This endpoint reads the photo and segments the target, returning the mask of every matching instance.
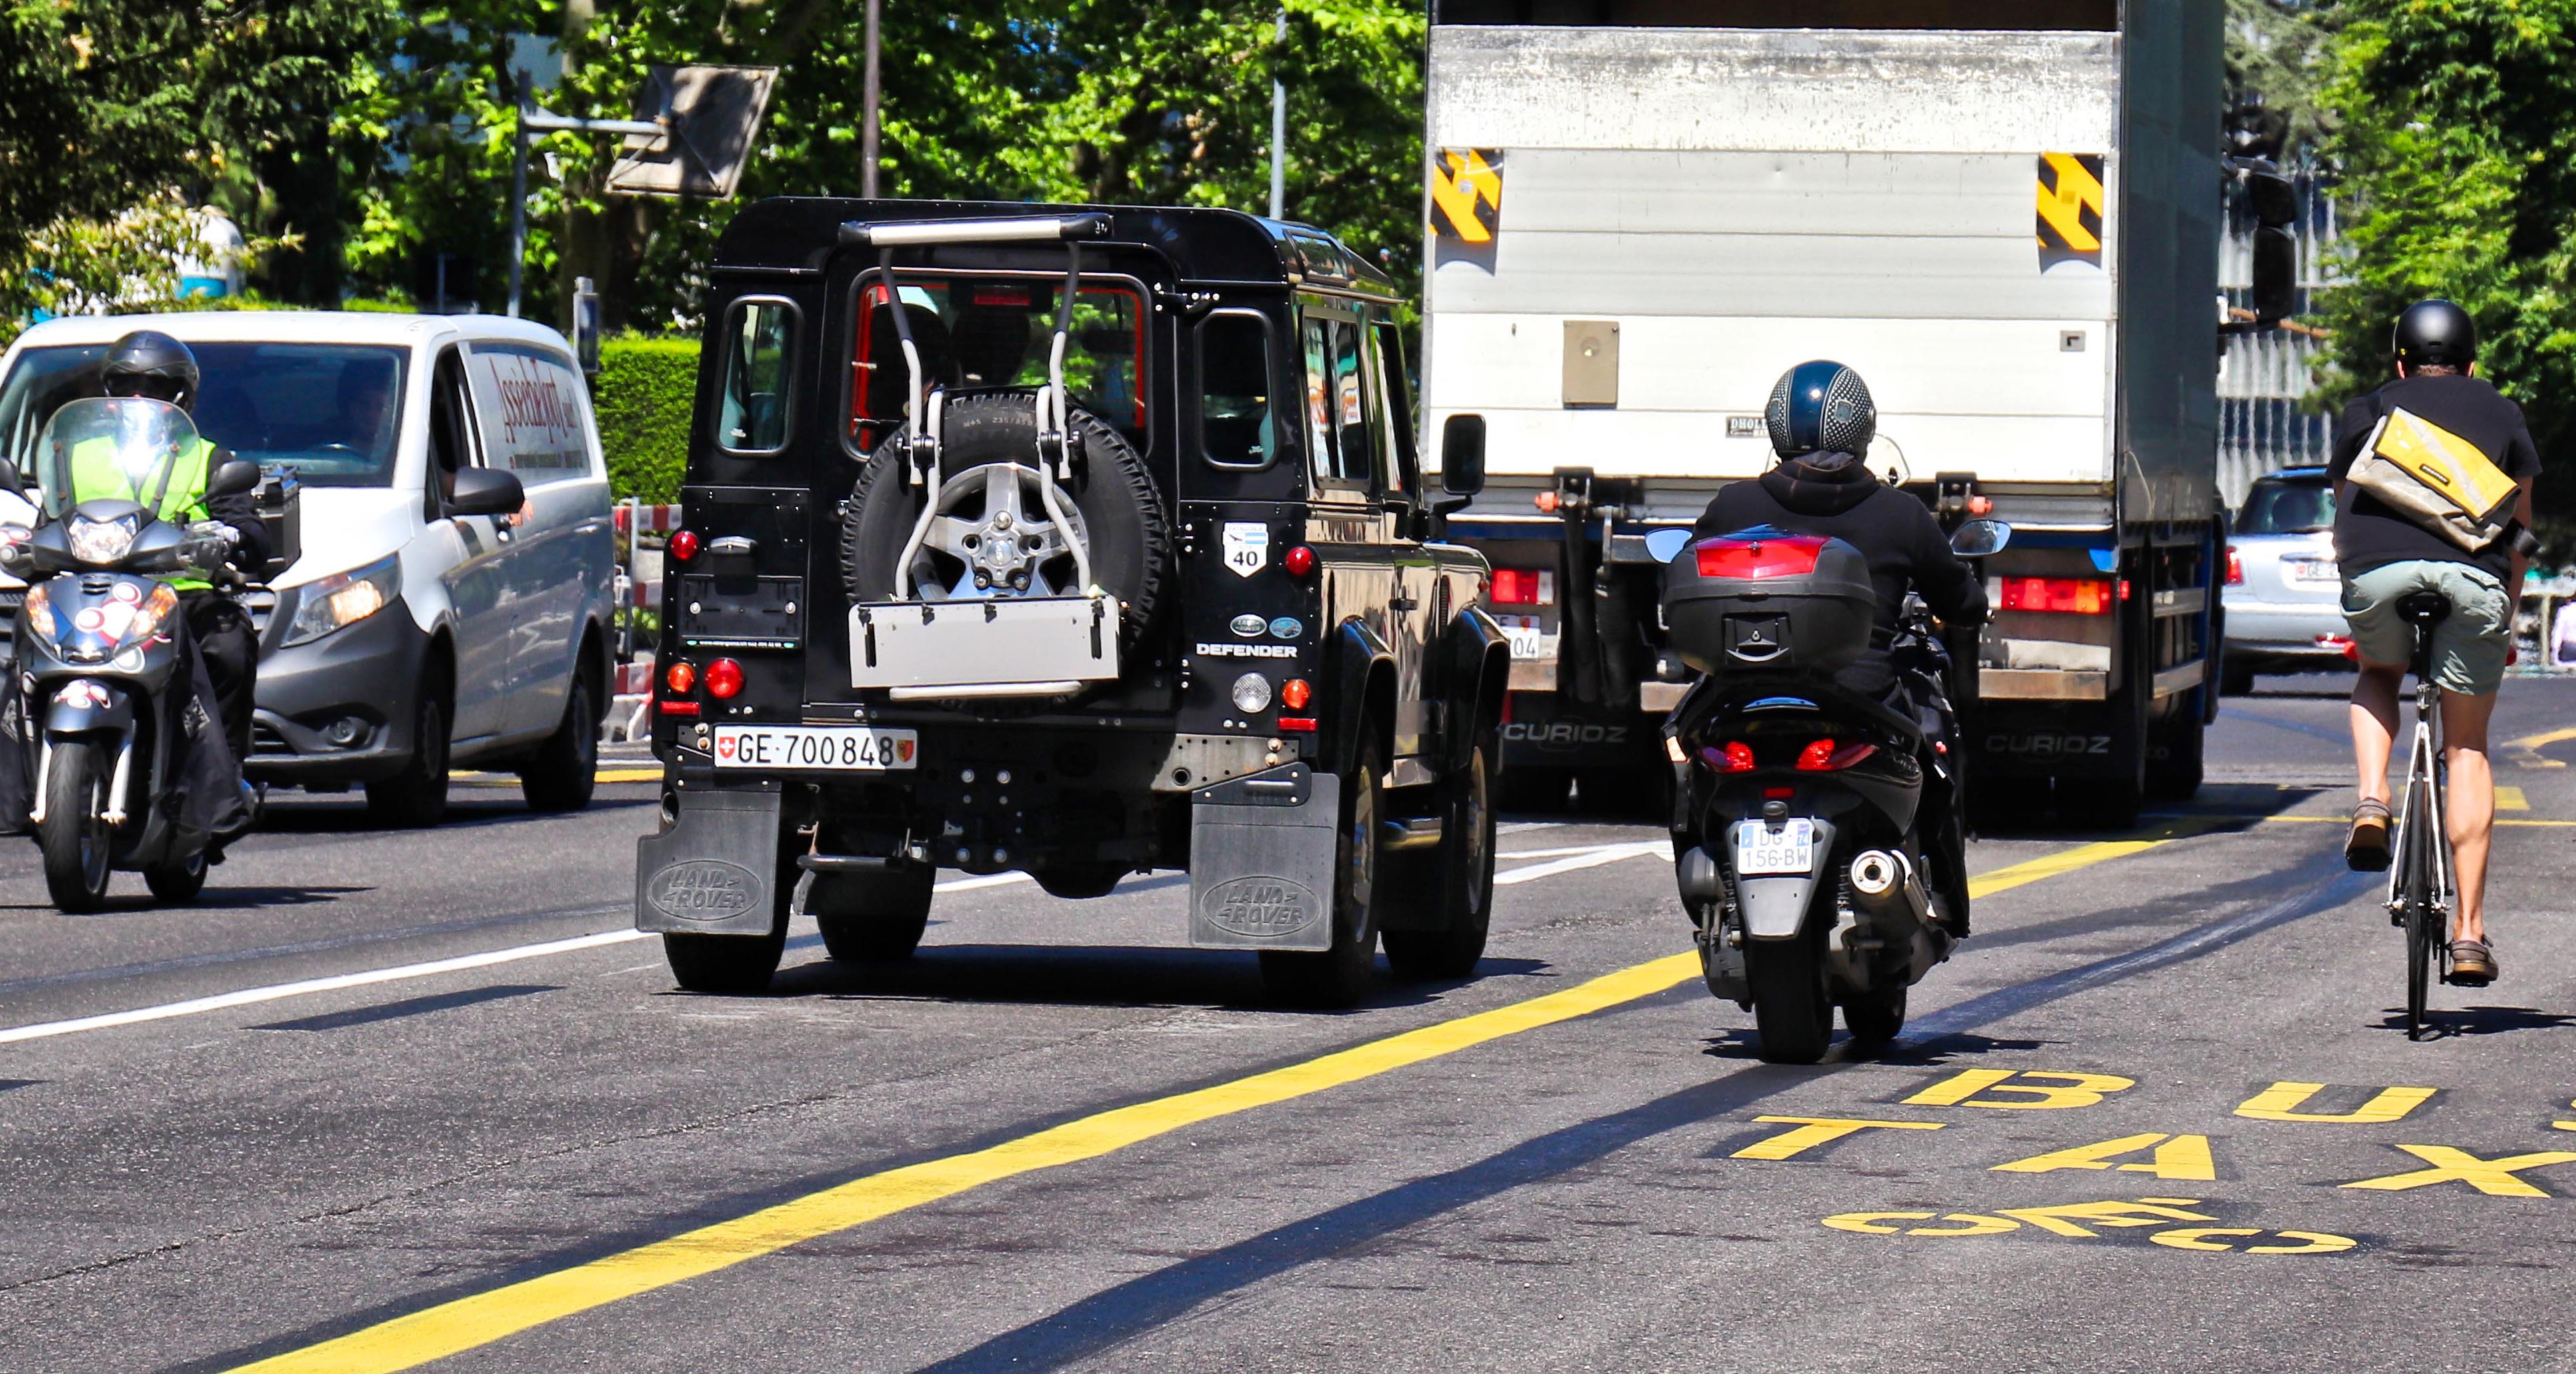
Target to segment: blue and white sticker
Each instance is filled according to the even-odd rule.
[[[1265,622],[1258,614],[1246,613],[1236,616],[1230,623],[1230,627],[1235,634],[1242,638],[1251,639],[1260,637],[1265,628]]]
[[[1303,626],[1297,618],[1282,616],[1269,622],[1268,628],[1271,635],[1282,640],[1294,640],[1302,636]]]
[[[1226,566],[1238,576],[1248,578],[1266,566],[1269,542],[1267,525],[1259,522],[1225,522],[1221,538],[1223,559]]]

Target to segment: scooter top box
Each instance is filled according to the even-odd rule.
[[[1662,601],[1670,643],[1689,666],[1717,676],[1830,673],[1850,665],[1868,649],[1878,604],[1864,555],[1845,541],[1762,526],[1694,542],[1667,566]]]

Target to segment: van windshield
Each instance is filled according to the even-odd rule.
[[[393,346],[235,341],[191,343],[201,374],[201,395],[192,412],[196,426],[208,440],[255,464],[291,464],[306,486],[375,487],[390,485],[401,432],[400,422],[408,349]],[[67,401],[99,394],[98,366],[106,345],[67,345],[26,349],[0,388],[0,440],[23,471],[45,422]]]

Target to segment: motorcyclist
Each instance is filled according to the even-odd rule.
[[[1947,732],[1947,702],[1919,699],[1932,676],[1902,671],[1897,640],[1908,590],[1918,593],[1933,613],[1953,629],[1982,625],[1988,611],[1983,585],[1972,568],[1954,553],[1939,523],[1923,502],[1879,481],[1864,462],[1877,425],[1874,402],[1860,374],[1836,361],[1816,360],[1799,364],[1780,376],[1765,407],[1768,433],[1780,463],[1757,479],[1732,482],[1721,489],[1692,528],[1695,540],[1763,526],[1844,540],[1866,558],[1878,604],[1868,652],[1836,676],[1839,685],[1926,724],[1927,750],[1947,755],[1948,768],[1926,771],[1933,779],[1955,770],[1959,759]],[[1955,937],[1968,935],[1963,822],[1955,789],[1927,787],[1925,806],[1944,820],[1924,827],[1931,855],[1948,871],[1939,874],[1944,923]]]
[[[106,440],[93,440],[73,450],[70,460],[73,500],[126,499],[156,504],[157,519],[200,527],[230,541],[235,565],[257,567],[267,560],[269,549],[254,497],[247,493],[208,498],[205,493],[214,471],[233,456],[201,435],[193,452],[178,456],[166,487],[158,492],[135,492]],[[250,616],[235,600],[196,574],[183,574],[166,580],[180,596],[183,613],[206,669],[236,763],[249,757],[258,647]],[[108,397],[147,397],[191,412],[199,396],[201,373],[192,352],[180,341],[159,331],[137,330],[116,340],[101,362],[101,391]]]

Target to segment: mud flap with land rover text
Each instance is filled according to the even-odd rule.
[[[1316,772],[1302,761],[1229,781],[1193,794],[1190,862],[1191,884],[1190,942],[1194,947],[1320,951],[1331,948],[1340,787],[1337,774]]]
[[[675,819],[664,831],[638,840],[636,928],[647,932],[768,935],[775,919],[772,886],[778,879],[782,795],[773,783],[756,790],[680,791]]]

